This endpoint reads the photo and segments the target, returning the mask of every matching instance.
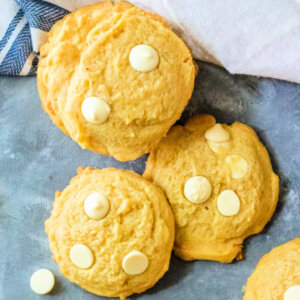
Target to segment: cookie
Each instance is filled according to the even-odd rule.
[[[89,168],[83,169],[79,167],[78,174],[62,192],[57,191],[50,218],[45,223],[45,227],[53,257],[65,277],[90,292],[102,296],[124,298],[134,293],[140,293],[152,287],[164,274],[168,270],[170,258],[174,240],[174,218],[170,207],[163,193],[157,186],[131,171],[119,170],[111,168],[101,170]]]
[[[230,126],[223,124],[216,124],[215,118],[210,115],[199,115],[194,117],[183,126],[174,126],[166,137],[162,139],[156,150],[152,151],[147,161],[144,177],[154,182],[163,189],[169,201],[175,217],[176,229],[174,250],[177,255],[186,260],[202,259],[229,262],[242,259],[242,243],[245,238],[262,230],[273,214],[277,203],[279,184],[278,177],[274,174],[267,151],[251,128],[244,124],[236,122]]]
[[[113,3],[107,1],[84,7],[68,15],[53,26],[49,33],[47,42],[40,48],[40,58],[37,74],[37,83],[43,109],[48,113],[54,123],[83,148],[102,154],[110,155],[121,161],[133,160],[153,149],[179,117],[191,96],[194,85],[196,68],[188,48],[160,16],[146,12],[124,1]]]
[[[253,273],[248,280],[245,294],[243,299],[246,300],[300,300],[300,237],[293,240],[274,248],[272,251],[262,257],[255,269]]]

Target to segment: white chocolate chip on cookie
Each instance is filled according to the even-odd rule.
[[[218,196],[217,205],[218,209],[221,214],[225,216],[231,216],[235,215],[239,212],[240,206],[240,202],[239,198],[235,192],[231,190],[225,190]]]
[[[236,179],[240,179],[244,177],[248,172],[248,164],[246,160],[242,157],[238,155],[229,155],[231,156],[227,156],[225,160],[227,165],[229,166],[231,170],[231,174],[232,178]]]
[[[159,60],[159,58],[156,50],[150,46],[141,44],[136,46],[132,48],[129,56],[129,60],[132,67],[134,69],[141,72],[148,72],[153,70],[157,67]]]
[[[73,246],[70,251],[70,258],[73,264],[77,266],[78,268],[82,269],[86,269],[90,268],[94,261],[94,256],[91,250],[86,246],[82,244],[77,244]]]
[[[300,298],[300,285],[296,285],[291,287],[285,292],[284,296],[284,300],[299,300]]]
[[[109,210],[109,202],[105,196],[101,193],[97,192],[94,192],[87,197],[84,203],[84,208],[85,212],[90,218],[94,219],[99,220],[105,217],[107,214]]]
[[[81,106],[81,110],[84,117],[89,123],[96,124],[100,124],[106,121],[110,113],[110,108],[108,104],[103,100],[97,97],[87,97],[83,102]]]
[[[137,275],[142,273],[147,269],[148,265],[148,259],[146,255],[139,251],[132,251],[124,257],[122,263],[122,267],[125,272],[130,275]]]
[[[226,142],[230,140],[230,136],[228,132],[223,128],[221,124],[217,123],[214,126],[205,131],[205,137],[208,141],[217,143]]]
[[[211,194],[212,189],[210,181],[205,177],[201,176],[196,176],[189,178],[186,182],[184,188],[184,194],[187,199],[191,202],[196,204],[205,202],[210,196]]]

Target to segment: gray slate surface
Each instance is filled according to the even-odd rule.
[[[49,216],[55,191],[63,189],[74,175],[79,165],[101,168],[110,166],[143,172],[146,156],[132,162],[120,163],[112,158],[95,154],[87,150],[83,150],[51,123],[49,117],[42,111],[34,77],[20,78],[11,78],[1,77],[0,82],[0,300],[32,300],[36,299],[87,300],[102,298],[88,293],[70,282],[61,275],[55,262],[52,261],[43,223]],[[193,96],[180,121],[183,122],[195,114],[202,112],[213,113],[219,122],[232,122],[236,120],[247,123],[254,128],[269,151],[275,171],[279,174],[281,182],[280,201],[275,215],[262,233],[245,241],[245,260],[237,263],[227,264],[205,261],[185,262],[175,257],[172,258],[170,269],[156,286],[141,295],[129,297],[129,299],[170,299],[235,300],[242,299],[242,289],[261,256],[270,251],[273,247],[286,242],[300,235],[300,201],[299,197],[300,161],[300,85],[272,79],[260,79],[248,76],[232,76],[219,67],[204,63],[199,63],[199,71]],[[35,295],[30,289],[29,280],[32,273],[38,268],[49,268],[54,272],[57,282],[54,290],[50,295],[42,296]]]

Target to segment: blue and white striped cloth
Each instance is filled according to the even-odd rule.
[[[40,44],[45,40],[46,34],[53,25],[53,24],[70,12],[63,8],[48,2],[36,0],[5,0],[0,2],[1,6],[0,19],[0,74],[11,75],[25,75],[34,74],[36,71],[38,59],[38,49]]]

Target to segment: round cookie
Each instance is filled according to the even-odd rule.
[[[296,300],[300,299],[300,238],[295,239],[277,247],[267,254],[263,256],[257,265],[253,273],[248,280],[245,294],[243,300],[262,300],[260,299],[268,300]]]
[[[107,1],[84,7],[68,15],[53,26],[49,33],[47,42],[41,48],[37,76],[37,83],[43,109],[48,113],[54,123],[82,147],[98,153],[110,155],[121,161],[133,160],[152,150],[180,116],[192,93],[196,68],[188,48],[160,16],[146,12],[124,1],[113,3]]]
[[[124,298],[134,293],[140,293],[152,287],[163,275],[169,269],[169,262],[174,240],[174,218],[170,207],[163,193],[157,186],[131,171],[119,170],[111,168],[101,170],[89,168],[84,169],[78,168],[78,174],[62,192],[57,191],[50,218],[45,223],[45,228],[48,235],[53,258],[58,264],[60,271],[71,281],[92,293],[103,296]],[[105,210],[105,214],[90,213],[93,209],[98,212]]]
[[[230,262],[235,259],[242,260],[242,243],[245,238],[262,230],[273,214],[278,198],[279,178],[274,174],[268,154],[264,146],[260,142],[254,131],[246,125],[236,122],[230,126],[223,124],[216,124],[215,118],[210,115],[199,115],[194,117],[183,126],[175,126],[171,129],[166,137],[162,139],[156,150],[150,153],[143,176],[147,179],[152,181],[163,189],[169,201],[175,217],[176,231],[174,248],[175,254],[186,260],[200,259],[224,262]]]

